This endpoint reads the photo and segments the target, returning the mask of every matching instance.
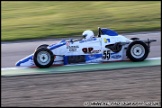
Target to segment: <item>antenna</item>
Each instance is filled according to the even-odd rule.
[[[98,37],[101,37],[101,29],[102,28],[98,27]]]

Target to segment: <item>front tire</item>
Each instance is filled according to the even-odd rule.
[[[38,46],[36,50],[43,48],[46,48],[50,45],[45,44],[41,44],[43,45]]]
[[[52,51],[46,48],[43,48],[36,50],[34,54],[34,59],[33,57],[35,65],[40,68],[45,68],[50,67],[53,63],[54,59],[54,55],[53,55]]]
[[[149,53],[149,48],[148,47],[144,42],[140,41],[135,41],[133,42],[129,45],[126,53],[128,58],[132,61],[139,62],[137,61],[142,61],[146,59]]]

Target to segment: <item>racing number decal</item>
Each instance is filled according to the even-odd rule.
[[[104,50],[103,53],[103,59],[108,59],[106,60],[110,59],[110,50]]]

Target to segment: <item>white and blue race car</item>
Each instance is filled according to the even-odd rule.
[[[141,40],[138,38],[133,38],[129,39],[121,35],[119,35],[114,31],[106,28],[102,28],[98,27],[98,34],[96,37],[90,38],[86,40],[82,39],[74,40],[63,40],[57,43],[51,45],[43,44],[41,45],[37,48],[36,49],[34,53],[20,60],[16,63],[16,66],[27,67],[34,67],[45,68],[49,67],[53,65],[65,65],[69,64],[86,63],[99,63],[113,61],[121,61],[130,60],[135,62],[140,61],[142,61],[146,59],[150,51],[150,43],[155,41],[157,40],[148,40],[150,39],[145,40]]]

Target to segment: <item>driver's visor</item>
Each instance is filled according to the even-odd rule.
[[[84,37],[82,38],[86,38],[87,34],[81,35]]]

